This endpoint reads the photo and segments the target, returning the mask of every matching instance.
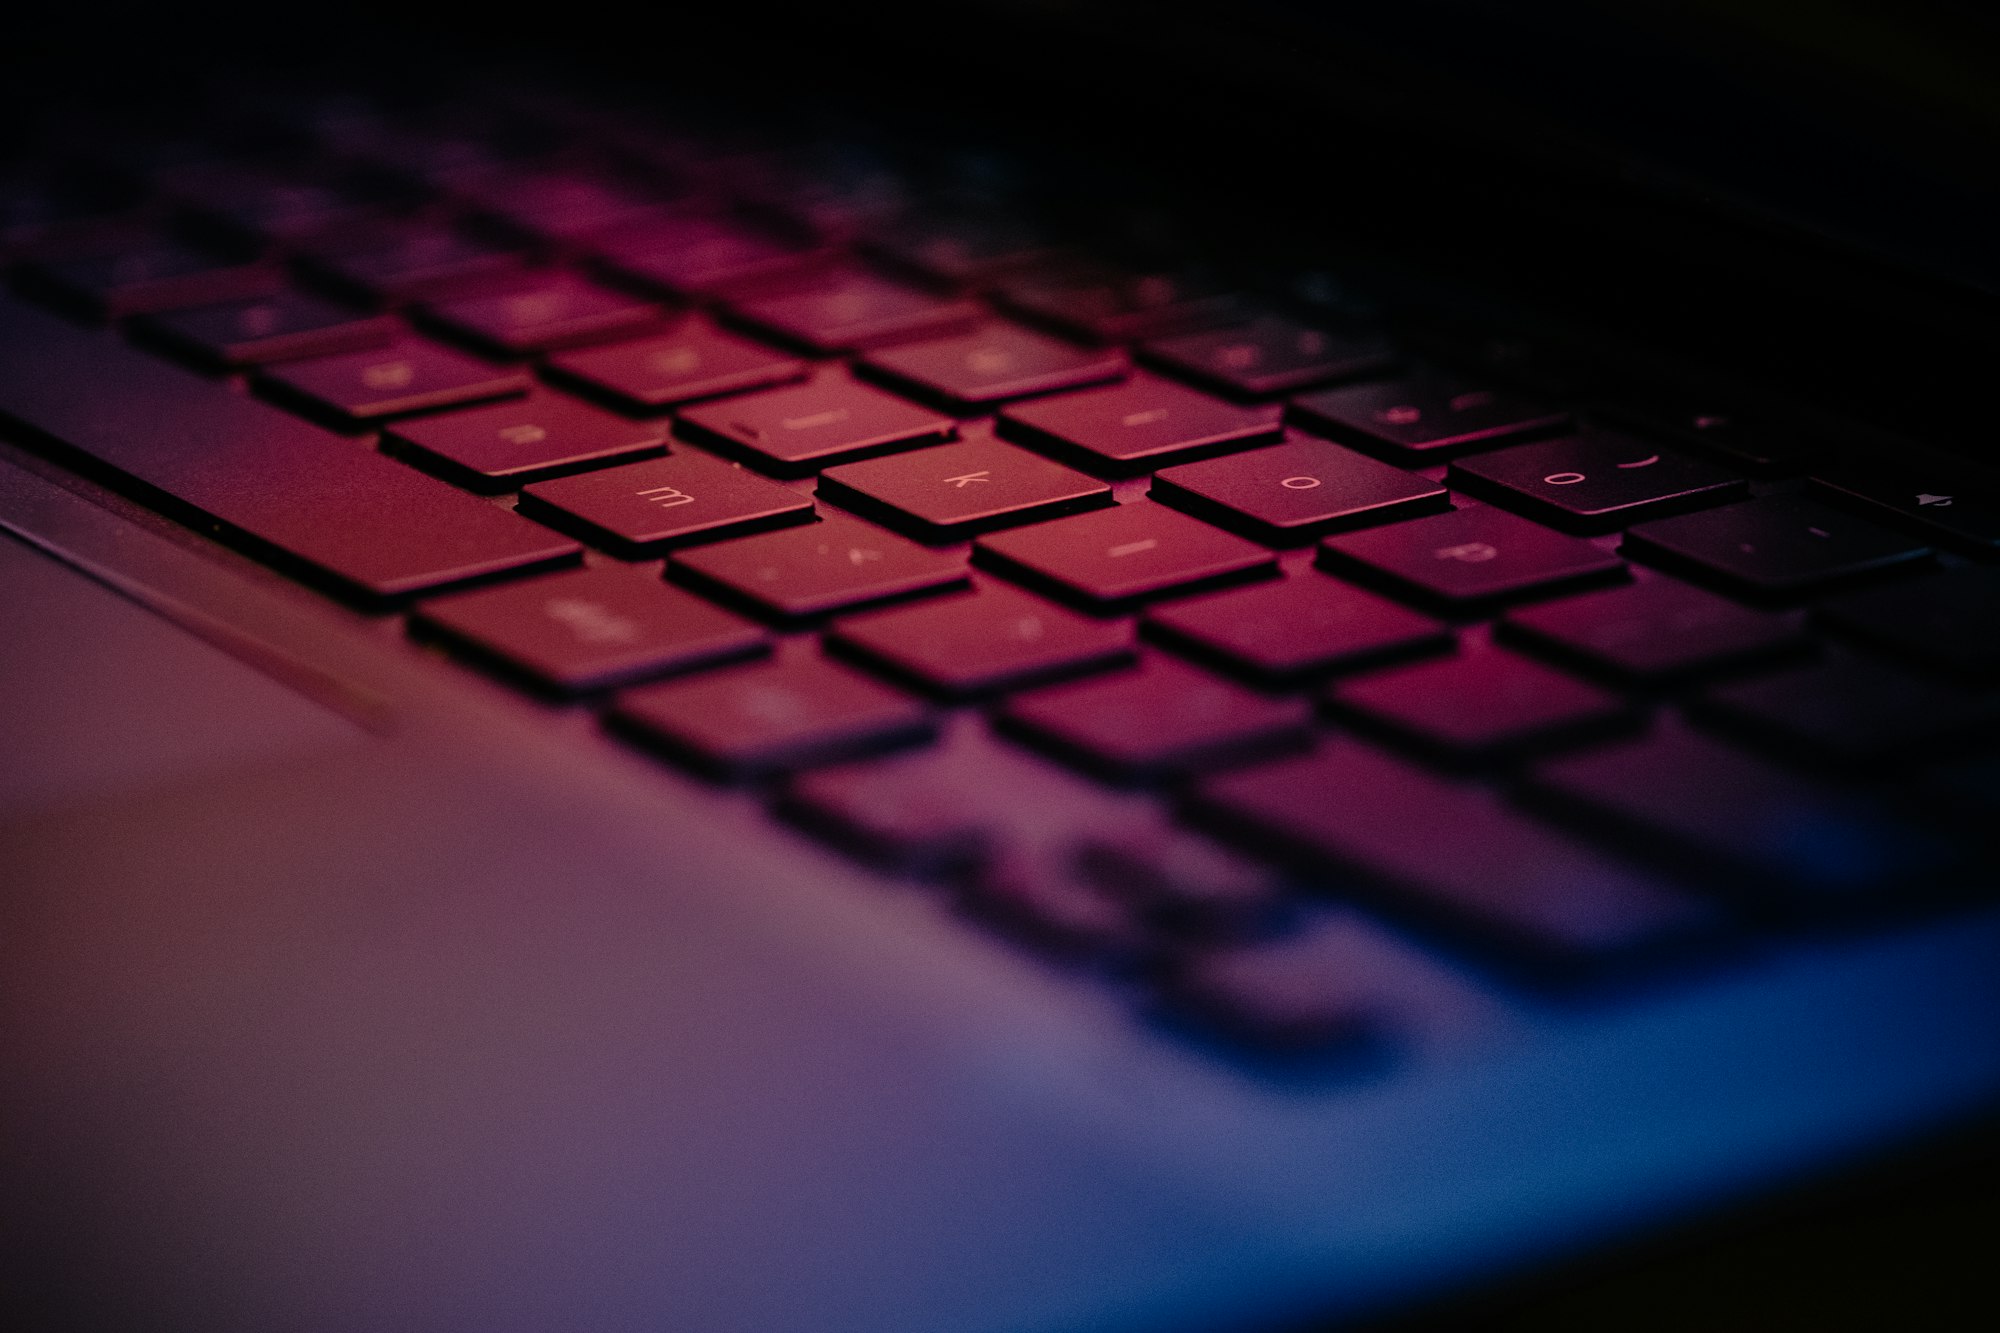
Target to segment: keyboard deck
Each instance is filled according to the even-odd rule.
[[[1925,463],[1821,469],[1782,430],[1747,424],[1727,406],[1608,400],[1460,358],[1322,275],[1235,272],[1148,242],[1078,241],[1025,189],[933,155],[736,138],[568,105],[394,112],[292,104],[258,143],[90,144],[80,158],[24,164],[0,191],[0,241],[17,296],[0,309],[0,414],[41,448],[375,616],[403,618],[412,641],[576,711],[677,770],[756,791],[778,820],[941,895],[1029,948],[1128,989],[1144,1012],[1259,1050],[1314,1054],[1375,1042],[1394,1021],[1351,964],[1350,911],[1388,919],[1514,985],[1561,988],[1700,974],[1762,934],[1851,928],[1944,909],[1992,879],[1973,834],[2000,798],[2000,514],[1982,478]],[[993,787],[1051,763],[1101,786],[1108,799],[1021,818]]]

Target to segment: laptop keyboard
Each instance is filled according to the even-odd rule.
[[[0,194],[0,238],[18,297],[0,311],[0,413],[55,455],[558,707],[584,710],[667,765],[753,790],[779,819],[951,901],[1048,958],[1092,969],[1177,1021],[1270,1050],[1348,1049],[1375,1033],[1366,944],[1329,901],[1424,932],[1513,985],[1572,987],[1736,952],[1754,936],[1928,910],[1981,867],[1961,821],[1987,807],[1927,795],[2000,733],[1996,510],[1971,479],[1916,467],[1811,471],[1787,433],[1668,401],[1563,400],[1467,363],[1441,365],[1387,318],[1312,299],[1312,276],[1260,283],[1072,244],[1029,204],[853,154],[736,145],[630,118],[368,116],[356,124],[299,113],[275,148],[99,153],[92,173],[32,166]],[[1111,791],[1123,815],[1026,828],[994,790],[1018,764],[1057,765]]]

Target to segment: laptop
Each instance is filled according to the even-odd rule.
[[[6,1303],[25,1328],[246,1330],[685,1330],[689,1333],[1144,1333],[1358,1327],[1690,1225],[1987,1121],[2000,1094],[2000,874],[1989,829],[2000,793],[2000,539],[1983,418],[1993,299],[1987,20],[1959,9],[1776,16],[1427,4],[1377,12],[1262,3],[1209,9],[1105,6],[543,15],[532,27],[466,8],[44,14],[15,47],[0,245],[0,738],[0,1110]],[[1977,1325],[1973,1283],[1906,1295],[1912,1325]]]

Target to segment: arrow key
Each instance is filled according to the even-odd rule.
[[[2000,552],[2000,488],[1967,472],[1925,467],[1856,469],[1812,479],[1813,491],[1829,500],[1863,507],[1878,516],[1891,517],[1918,528],[1943,545],[1989,556]]]

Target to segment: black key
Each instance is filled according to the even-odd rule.
[[[1547,762],[1530,775],[1537,797],[1583,817],[1582,827],[1602,833],[1608,820],[1617,830],[1646,836],[1708,864],[1740,872],[1740,889],[1801,904],[1835,899],[1936,872],[1948,857],[1942,842],[1886,813],[1880,806],[1766,762],[1720,742],[1678,729],[1666,730],[1613,747]]]
[[[1388,898],[1484,937],[1554,961],[1600,963],[1685,940],[1710,930],[1717,916],[1702,903],[1648,879],[1506,806],[1492,791],[1434,776],[1356,743],[1335,742],[1313,753],[1210,779],[1198,788],[1195,811],[1237,840],[1279,851],[1328,872],[1361,875],[1379,883]]]
[[[1123,354],[1113,350],[1087,350],[1006,324],[995,324],[955,337],[877,350],[866,355],[861,363],[872,375],[970,414],[1008,400],[1081,387],[1122,378],[1127,369]]]
[[[138,326],[144,334],[215,369],[234,368],[329,355],[382,346],[394,340],[400,327],[391,316],[365,315],[315,298],[281,291],[264,299],[189,309],[142,318]]]
[[[1195,952],[1178,961],[1160,980],[1166,1002],[1174,1010],[1229,1037],[1277,1052],[1300,1052],[1361,1046],[1380,1040],[1393,1025],[1395,1015],[1380,979],[1382,948],[1353,921],[1333,921],[1296,935]]]
[[[935,722],[923,703],[839,665],[816,657],[802,655],[642,687],[620,694],[609,720],[615,727],[719,777],[747,778],[858,757],[924,741],[935,733]]]
[[[115,318],[264,297],[283,288],[283,272],[265,262],[223,258],[173,242],[154,241],[112,254],[40,261],[24,268],[20,276],[22,287],[100,318]]]
[[[523,260],[515,248],[430,223],[403,223],[314,245],[305,259],[310,269],[333,283],[381,306],[397,306],[492,291],[519,282]]]
[[[805,477],[832,463],[861,459],[951,438],[956,431],[953,419],[856,381],[834,369],[805,384],[734,397],[723,402],[688,408],[679,414],[680,433],[742,458],[774,476]]]
[[[1282,431],[1277,410],[1231,405],[1159,378],[1141,377],[1117,385],[1010,406],[1001,412],[994,427],[999,435],[1033,445],[1099,473],[1112,476],[1135,475],[1166,464],[1196,459],[1278,438]]]
[[[665,427],[634,422],[563,396],[541,391],[519,399],[400,423],[384,431],[381,448],[481,493],[498,493],[528,482],[666,453]]]
[[[348,181],[225,168],[176,185],[175,192],[203,230],[223,235],[236,243],[255,245],[289,245],[373,220],[389,201]]]
[[[87,456],[142,487],[140,498],[179,514],[197,514],[265,558],[279,558],[353,595],[374,600],[397,599],[481,578],[575,561],[576,543],[226,388],[27,307],[0,300],[0,410],[0,415]]]
[[[649,677],[730,661],[768,651],[768,637],[755,626],[689,593],[634,570],[616,566],[576,570],[456,595],[423,604],[414,612],[415,629],[449,639],[553,692],[575,693],[627,684]]]
[[[835,645],[939,694],[959,698],[980,696],[1121,664],[1135,656],[1134,638],[1130,622],[1109,622],[1085,617],[1004,585],[988,583],[968,593],[841,618],[827,635]]]
[[[523,514],[580,536],[619,555],[638,558],[678,546],[750,534],[810,521],[815,513],[811,498],[740,467],[691,450],[673,456],[531,485],[522,491],[518,507]]]
[[[551,377],[637,412],[664,410],[673,406],[799,380],[809,372],[805,362],[761,344],[720,331],[702,320],[688,320],[667,334],[613,346],[561,353],[550,358],[547,367]]]
[[[1106,776],[1126,780],[1156,779],[1242,761],[1303,745],[1310,733],[1310,709],[1304,700],[1274,699],[1164,657],[1152,657],[1130,671],[1041,689],[1012,697],[1001,708],[1003,726]]]
[[[982,532],[1110,505],[1114,495],[1107,484],[1000,441],[980,438],[832,468],[822,475],[817,492],[826,499],[910,532],[922,540],[938,543],[954,541]]]
[[[824,252],[802,246],[767,229],[720,218],[692,215],[657,219],[598,239],[599,266],[620,281],[640,287],[686,298],[710,297],[798,272],[822,259]]]
[[[1281,887],[1270,869],[1236,855],[1205,838],[1177,831],[1136,830],[1085,837],[1071,848],[1071,862],[1079,876],[1135,908],[1146,920],[1186,938],[1225,939],[1254,935],[1275,922],[1285,910]]]
[[[1106,612],[1125,609],[1151,597],[1193,592],[1274,572],[1277,560],[1272,552],[1155,504],[1135,502],[978,538],[973,549],[975,561]]]
[[[1309,570],[1301,575],[1158,606],[1146,612],[1144,623],[1149,634],[1271,686],[1291,684],[1333,671],[1354,669],[1450,649],[1455,641],[1447,625],[1364,590]]]
[[[257,387],[308,412],[350,426],[393,416],[525,394],[533,383],[525,371],[496,367],[428,343],[412,341],[386,348],[290,363],[258,372]]]
[[[1623,550],[1662,565],[1706,575],[1753,594],[1783,598],[1834,585],[1878,571],[1927,559],[1928,547],[1862,519],[1794,495],[1771,495],[1726,507],[1643,524],[1629,530]]]
[[[1493,500],[1568,531],[1592,533],[1611,532],[1641,520],[1666,516],[1747,497],[1748,482],[1708,463],[1659,450],[1630,437],[1594,432],[1497,450],[1451,463],[1447,479],[1454,487]]]
[[[967,331],[979,322],[985,311],[976,303],[899,284],[859,269],[841,269],[814,276],[811,280],[785,290],[741,297],[730,304],[733,317],[783,342],[819,353],[842,352]]]
[[[671,202],[665,195],[618,180],[572,172],[540,171],[507,171],[481,183],[473,192],[476,205],[487,215],[521,236],[561,246],[575,246],[592,238],[643,221],[663,212]]]
[[[1976,744],[2000,728],[2000,698],[1953,684],[1917,676],[1867,659],[1839,656],[1776,674],[1713,687],[1699,704],[1703,715],[1755,737],[1795,749],[1812,758],[1858,766],[1887,762]]]
[[[770,616],[789,619],[812,617],[941,590],[967,581],[962,557],[933,552],[872,525],[835,515],[813,524],[717,543],[671,556],[668,574],[750,606]]]
[[[1768,423],[1748,421],[1736,414],[1702,406],[1668,405],[1654,402],[1634,404],[1615,404],[1606,409],[1607,416],[1638,431],[1717,458],[1730,465],[1760,477],[1796,472],[1805,465],[1810,452],[1788,433]]]
[[[999,282],[997,295],[1003,304],[1021,316],[1069,336],[1100,343],[1159,337],[1242,318],[1246,309],[1240,296],[1211,278],[1196,274],[1132,273],[1089,266],[1059,266],[1050,271],[1029,273]]]
[[[1924,665],[1980,681],[2000,680],[2000,571],[1986,568],[1963,568],[1847,594],[1826,601],[1818,608],[1821,618],[1836,629]]]
[[[1637,723],[1634,709],[1624,698],[1506,650],[1488,649],[1368,674],[1336,685],[1327,696],[1330,710],[1360,728],[1389,735],[1445,758],[1470,761],[1490,760],[1596,740]]]
[[[2000,551],[2000,492],[1968,468],[1905,465],[1856,468],[1813,480],[1814,489],[1823,496],[1864,506],[1880,517],[1897,520],[1914,527],[1939,544],[1989,556]]]
[[[997,837],[988,805],[976,790],[968,790],[963,773],[948,750],[899,754],[821,769],[792,778],[779,800],[779,810],[787,817],[875,864],[899,873],[942,878],[961,878],[990,857]]]
[[[1308,386],[1381,374],[1393,368],[1397,359],[1393,347],[1376,334],[1337,334],[1273,316],[1237,327],[1189,334],[1147,343],[1140,351],[1141,359],[1235,398],[1262,399],[1293,392]]]
[[[1319,561],[1329,569],[1383,582],[1432,601],[1470,609],[1511,598],[1546,595],[1582,584],[1614,580],[1624,572],[1621,559],[1582,540],[1557,533],[1503,511],[1489,508],[1470,508],[1328,538],[1321,545]]]
[[[1449,509],[1449,495],[1442,485],[1327,441],[1298,436],[1282,444],[1212,460],[1164,469],[1155,476],[1149,492],[1155,499],[1272,545],[1301,545],[1328,533]]]
[[[1653,577],[1622,586],[1509,611],[1498,627],[1503,636],[1619,679],[1660,683],[1745,664],[1803,648],[1804,620],[1798,615],[1750,608],[1675,580]]]
[[[1290,409],[1294,419],[1310,428],[1400,461],[1432,460],[1559,430],[1567,424],[1570,416],[1477,384],[1425,373],[1403,381],[1323,391],[1293,400]]]
[[[1043,236],[1016,220],[988,215],[969,215],[961,217],[907,219],[880,232],[868,245],[878,255],[950,288],[982,287],[1005,275],[1046,260],[1051,250]]]
[[[516,356],[642,334],[661,327],[669,316],[654,302],[600,287],[568,275],[556,275],[523,290],[444,303],[431,307],[426,316],[430,323],[501,356]]]

